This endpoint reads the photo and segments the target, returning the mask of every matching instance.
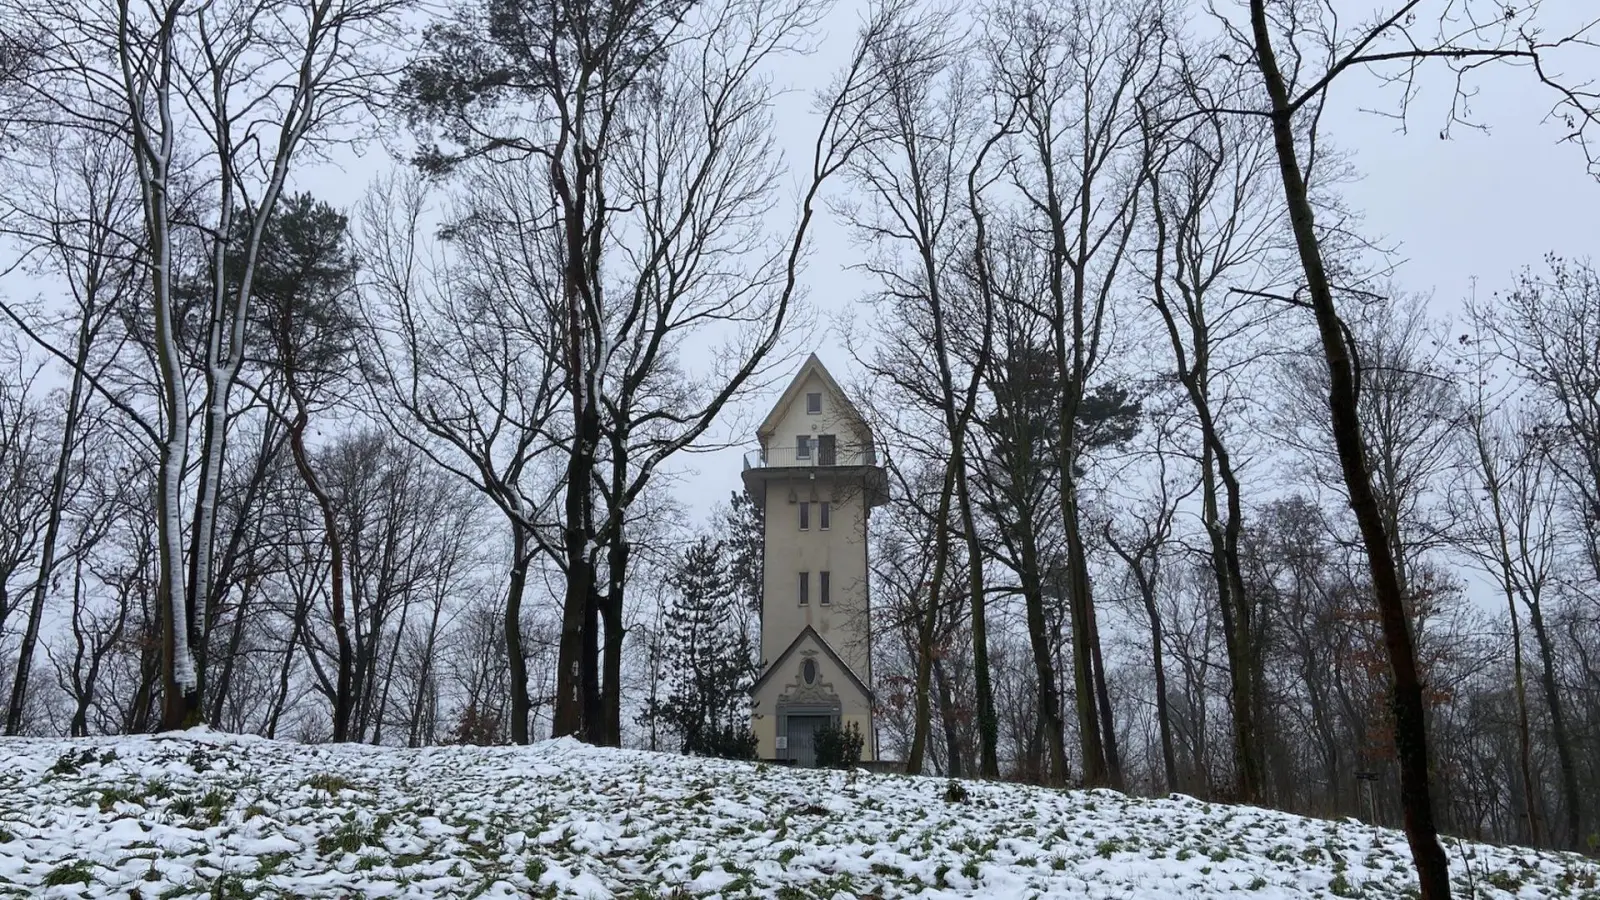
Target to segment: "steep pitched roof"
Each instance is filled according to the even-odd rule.
[[[849,665],[845,663],[826,640],[810,625],[806,625],[774,662],[770,664],[750,688],[750,693],[755,694],[771,677],[798,649],[803,640],[808,636],[814,638],[825,654],[850,680],[870,703],[873,699],[873,692],[860,679]]]
[[[799,400],[808,376],[815,374],[855,427],[864,435],[871,435],[865,418],[815,354],[811,353],[777,402],[758,428],[757,435],[764,440],[775,432],[789,406]]]

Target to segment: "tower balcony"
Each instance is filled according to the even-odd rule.
[[[808,446],[769,447],[745,453],[742,476],[747,492],[758,505],[762,504],[765,492],[761,487],[768,481],[777,480],[797,482],[815,480],[819,475],[838,481],[859,480],[865,491],[867,506],[878,506],[887,501],[887,475],[880,462],[877,448],[871,445],[834,447],[813,443]]]

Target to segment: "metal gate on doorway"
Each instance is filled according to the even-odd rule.
[[[785,758],[793,761],[797,767],[814,767],[817,763],[816,759],[815,736],[816,731],[833,723],[835,717],[828,715],[801,714],[803,715],[787,715],[785,722],[785,735],[787,739],[787,747]]]

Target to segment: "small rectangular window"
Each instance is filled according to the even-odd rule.
[[[822,410],[822,395],[819,391],[815,393],[807,393],[806,398],[806,410],[808,414],[820,414]]]
[[[819,526],[821,530],[828,530],[830,526],[831,503],[827,501],[820,502],[819,519]]]
[[[809,508],[811,504],[807,502],[801,502],[799,505],[799,527],[802,531],[810,529],[810,521]]]
[[[799,573],[799,590],[798,599],[799,605],[809,605],[809,572],[803,571]]]
[[[796,441],[796,459],[811,459],[811,439],[809,435],[798,435]]]
[[[819,601],[821,605],[831,605],[830,584],[830,573],[822,570],[819,574]]]

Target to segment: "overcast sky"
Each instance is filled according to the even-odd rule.
[[[1559,144],[1560,128],[1542,122],[1553,98],[1527,72],[1503,68],[1479,80],[1480,93],[1472,100],[1475,119],[1489,125],[1488,133],[1457,127],[1449,141],[1440,139],[1449,85],[1435,72],[1403,133],[1395,120],[1361,110],[1395,110],[1394,93],[1380,91],[1375,80],[1357,71],[1341,81],[1323,128],[1349,156],[1360,177],[1341,191],[1350,209],[1362,215],[1365,235],[1399,251],[1396,281],[1410,291],[1432,294],[1438,315],[1452,315],[1477,278],[1480,296],[1505,287],[1519,267],[1538,264],[1548,251],[1575,257],[1592,256],[1600,229],[1600,186],[1587,172],[1578,148]],[[816,126],[805,97],[844,63],[866,5],[858,0],[841,0],[827,20],[822,50],[810,58],[792,59],[777,77],[795,88],[778,120],[782,141],[798,164],[804,167]],[[753,428],[785,385],[781,382],[723,417],[720,439],[743,438],[747,447],[680,457],[674,467],[683,473],[677,496],[698,519],[738,488],[742,452],[754,443]],[[825,210],[813,234],[809,267],[804,277],[810,301],[826,323],[851,315],[871,284],[848,267],[862,259],[837,220]],[[391,163],[375,150],[338,168],[302,173],[302,185],[338,203],[354,204],[369,178]],[[797,348],[791,368],[797,368],[807,350],[814,349],[843,384],[853,383],[858,374],[836,331],[823,329],[812,348]],[[1592,0],[1547,0],[1544,13],[1571,20],[1591,14]],[[1581,61],[1600,75],[1600,51]]]
[[[1479,81],[1482,89],[1471,104],[1477,120],[1490,125],[1488,133],[1457,127],[1448,141],[1438,134],[1445,119],[1448,83],[1434,77],[1403,134],[1397,122],[1361,109],[1394,110],[1394,95],[1360,72],[1336,92],[1324,129],[1350,156],[1360,178],[1342,189],[1349,207],[1363,216],[1366,235],[1399,251],[1396,280],[1409,290],[1432,294],[1438,315],[1453,315],[1476,277],[1480,296],[1506,286],[1516,269],[1538,264],[1548,251],[1576,258],[1595,254],[1600,232],[1600,186],[1586,171],[1583,157],[1575,146],[1558,144],[1562,131],[1542,122],[1552,96],[1525,71],[1505,69]],[[847,316],[869,285],[846,267],[861,258],[831,217],[819,228],[807,280],[813,302],[828,316]],[[721,452],[693,457],[682,499],[703,509],[739,488],[739,453]],[[841,65],[864,4],[846,1],[831,15],[829,49],[803,66],[796,76],[830,71]],[[849,385],[858,375],[836,335],[825,335],[816,350],[840,381]],[[1573,20],[1594,4],[1588,0],[1548,1],[1545,10]],[[791,145],[810,139],[802,118],[788,118]],[[776,385],[754,414],[763,415],[783,385]],[[1600,52],[1584,60],[1600,75]]]

